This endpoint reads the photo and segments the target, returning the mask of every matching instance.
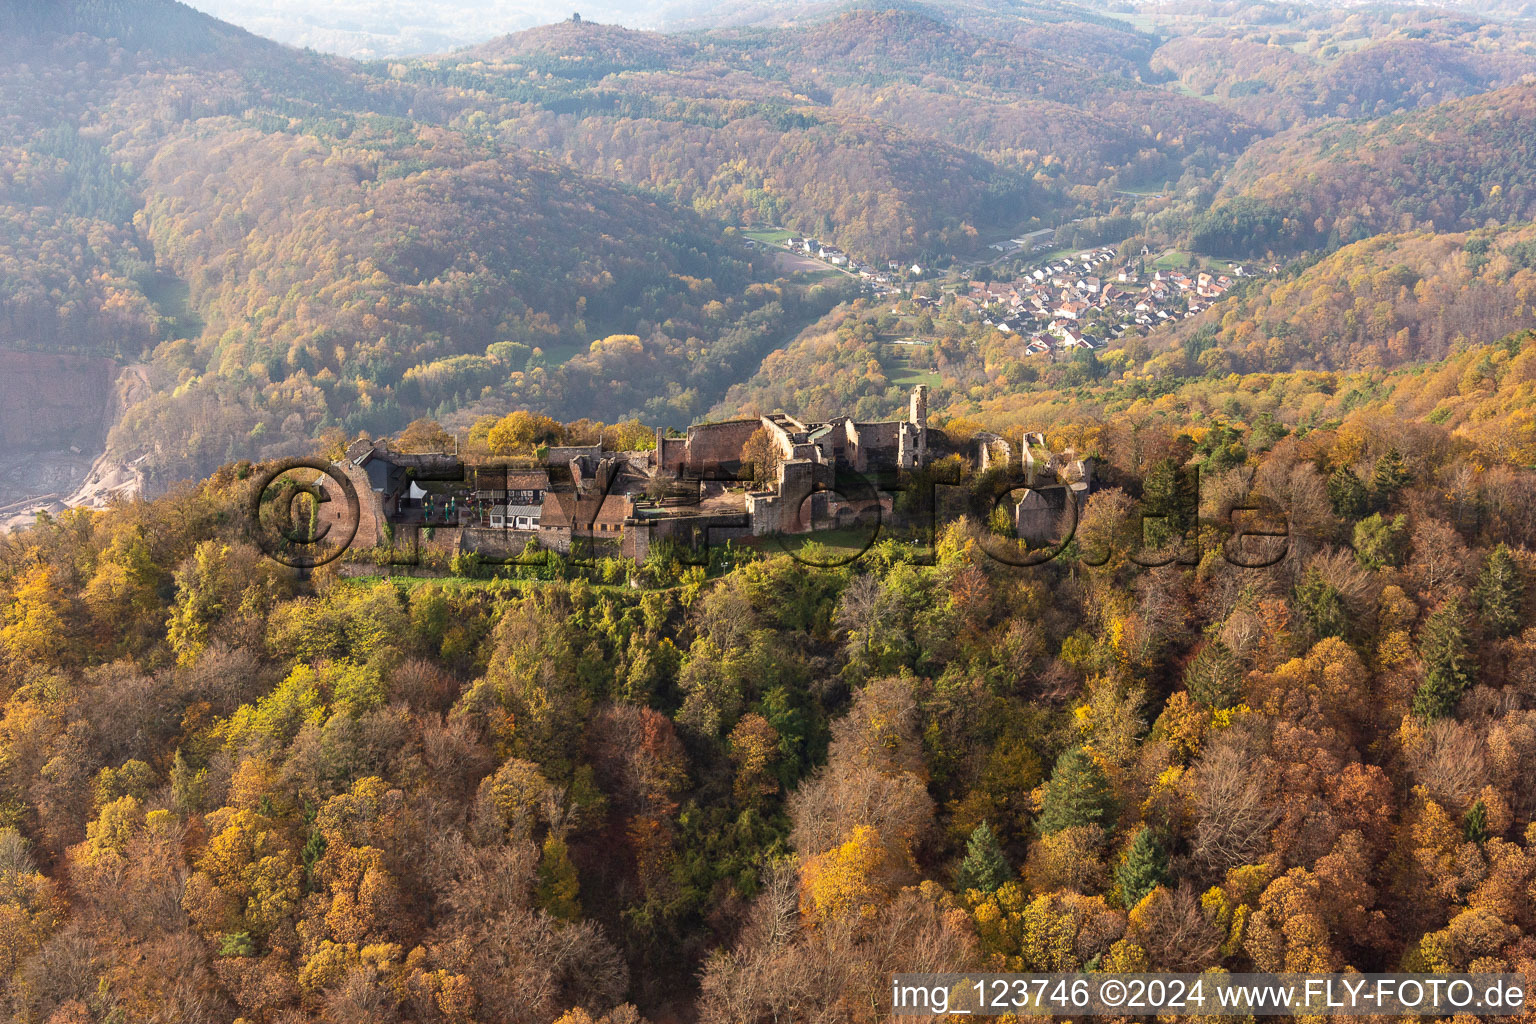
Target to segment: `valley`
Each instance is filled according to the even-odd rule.
[[[1403,227],[1463,228],[1483,218],[1529,216],[1519,182],[1470,189],[1454,209],[1414,202],[1411,186],[1339,179],[1297,198],[1264,164],[1295,164],[1305,146],[1331,153],[1360,129],[1339,116],[1388,115],[1368,130],[1411,139],[1427,117],[1476,154],[1506,145],[1531,90],[1514,80],[1536,65],[1536,39],[1517,23],[1498,31],[1431,11],[1221,13],[1208,4],[1123,21],[1073,10],[962,8],[947,13],[862,9],[665,34],[569,19],[443,55],[360,62],[286,50],[195,13],[145,2],[144,19],[166,18],[165,44],[130,31],[127,0],[92,15],[70,6],[16,25],[9,45],[31,47],[83,127],[45,130],[42,108],[20,103],[11,116],[20,133],[0,164],[0,207],[18,244],[12,285],[0,297],[0,346],[144,364],[146,384],[106,431],[93,412],[81,452],[135,467],[152,494],[234,458],[261,458],[432,417],[458,432],[508,404],[563,418],[633,419],[679,428],[716,409],[798,336],[815,337],[866,297],[915,302],[989,293],[992,285],[1101,245],[1116,251],[1118,268],[1147,250],[1151,276],[1199,263],[1218,274]],[[1023,333],[1004,307],[988,324],[1039,353],[1059,341],[1122,349],[1122,335],[1097,335],[1058,315]],[[1325,98],[1259,113],[1238,67],[1291,95]],[[1424,95],[1404,69],[1435,62],[1460,69],[1449,91]],[[69,61],[98,52],[119,54],[118,77],[74,81]],[[1382,68],[1394,68],[1370,109],[1331,101]],[[1167,331],[1190,310],[1135,309],[1135,333]],[[781,249],[786,235],[847,255],[843,265]],[[943,408],[957,392],[931,359],[921,370]],[[12,503],[59,489],[37,484],[12,476]],[[188,106],[180,82],[203,82],[211,100]],[[1205,53],[1203,78],[1180,71],[1190,53]]]

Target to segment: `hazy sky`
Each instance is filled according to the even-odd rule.
[[[484,41],[511,32],[566,19],[577,11],[586,19],[641,28],[660,27],[663,12],[686,5],[672,0],[608,0],[594,5],[575,0],[328,0],[319,4],[313,0],[188,0],[191,6],[263,36],[293,45],[362,58],[438,52]]]

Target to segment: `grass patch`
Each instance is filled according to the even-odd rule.
[[[591,345],[578,343],[555,344],[540,346],[542,360],[545,365],[551,368],[559,366],[579,354],[589,351]]]
[[[870,527],[820,531],[812,533],[763,538],[757,545],[767,554],[774,554],[782,551],[801,558],[810,565],[833,567],[856,559],[878,540],[883,532]]]
[[[782,229],[749,229],[742,231],[743,237],[752,239],[758,242],[775,245],[781,245],[793,235],[790,231]]]
[[[1175,270],[1184,271],[1192,258],[1198,262],[1200,269],[1216,274],[1229,273],[1232,267],[1239,264],[1250,264],[1254,261],[1232,260],[1206,256],[1182,251],[1173,251],[1159,256],[1147,264],[1148,270]]]
[[[548,581],[506,578],[474,578],[461,576],[421,577],[380,573],[344,577],[341,581],[344,585],[365,588],[371,588],[381,582],[388,582],[407,592],[412,592],[424,586],[433,586],[447,593],[481,590],[489,588],[525,591],[556,581]]]
[[[895,385],[909,388],[918,384],[925,384],[933,388],[941,383],[940,375],[929,368],[931,361],[931,345],[897,345],[889,343],[883,347],[881,358],[882,369],[889,380]]]
[[[910,366],[892,368],[893,372],[886,374],[893,384],[903,387],[910,387],[920,384],[936,387],[941,383],[942,378],[939,373],[928,370],[919,370]]]
[[[381,582],[388,582],[409,593],[423,586],[433,586],[449,594],[490,590],[502,593],[515,592],[522,595],[543,587],[570,585],[580,577],[580,569],[574,569],[568,579],[533,579],[491,575],[471,577],[449,575],[426,577],[387,574],[382,572],[343,577],[341,582],[346,585],[370,588]],[[633,588],[626,583],[610,584],[586,580],[586,586],[596,592],[617,594],[661,590],[675,590],[678,586]],[[480,570],[489,574],[494,568],[487,566]],[[510,573],[514,568],[509,566],[504,571]]]
[[[159,314],[166,319],[166,329],[172,338],[194,338],[204,330],[204,323],[201,317],[190,305],[190,288],[188,283],[170,274],[156,272],[144,286],[144,293]]]
[[[1200,259],[1196,254],[1175,250],[1161,255],[1147,265],[1149,270],[1183,270],[1189,265],[1191,258]]]
[[[1116,190],[1121,194],[1140,196],[1159,196],[1168,192],[1168,183],[1165,179],[1154,182],[1150,181],[1127,184],[1123,184]]]
[[[838,278],[847,278],[849,275],[839,269],[828,266],[820,270],[805,270],[795,271],[796,274],[810,281],[819,281]]]

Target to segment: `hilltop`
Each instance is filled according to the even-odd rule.
[[[799,289],[756,287],[766,274],[691,208],[582,174],[523,150],[464,133],[407,111],[451,102],[444,91],[407,89],[344,61],[302,54],[250,36],[176,3],[66,5],[26,27],[38,48],[0,71],[0,86],[20,100],[6,110],[10,139],[0,147],[0,250],[8,267],[0,293],[0,353],[18,349],[145,362],[151,394],[126,411],[108,445],[123,461],[151,452],[143,471],[153,487],[208,472],[230,456],[306,448],[322,430],[382,429],[399,417],[451,411],[491,397],[571,415],[580,411],[619,419],[657,401],[685,419],[763,352],[798,313]],[[589,351],[594,338],[639,335],[630,365],[625,346]],[[57,126],[61,106],[80,127]]]
[[[1422,226],[1455,231],[1494,221],[1530,220],[1536,211],[1536,83],[1534,79],[1503,89],[1373,121],[1337,122],[1291,130],[1255,145],[1235,163],[1209,213],[1193,224],[1192,242],[1205,251],[1244,255],[1271,249],[1290,252],[1364,237],[1385,230]]]
[[[567,20],[510,34],[456,52],[453,56],[476,60],[503,60],[543,56],[571,62],[589,62],[595,67],[607,68],[611,66],[633,69],[665,67],[668,62],[693,57],[704,43],[699,39],[638,30],[586,20],[578,21]]]
[[[974,33],[941,11],[902,9],[852,9],[827,18],[785,25],[727,28],[675,37],[570,22],[508,37],[462,54],[408,66],[404,81],[470,90],[477,104],[496,113],[510,142],[559,154],[573,165],[672,194],[727,217],[760,220],[828,238],[865,258],[933,251],[976,253],[982,233],[1032,220],[1050,223],[1076,202],[1071,189],[1205,172],[1252,141],[1254,128],[1214,104],[1171,94],[1141,82],[1129,64],[1068,55],[1062,32],[1079,41],[1104,37],[1097,24],[1037,19],[1031,11]]]
[[[0,37],[13,42],[42,43],[54,38],[80,35],[111,41],[129,51],[176,57],[218,57],[224,60],[237,60],[255,53],[275,55],[286,48],[200,12],[177,0],[59,0],[45,4],[12,3],[0,10]]]

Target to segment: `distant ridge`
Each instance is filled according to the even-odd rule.
[[[62,0],[46,3],[13,2],[0,5],[0,36],[36,39],[52,35],[67,36],[81,34],[116,41],[127,49],[154,52],[170,56],[187,56],[211,54],[226,50],[233,44],[281,49],[281,45],[196,10],[176,0]]]
[[[1202,251],[1241,255],[1293,251],[1348,243],[1385,230],[1428,226],[1441,231],[1463,230],[1488,224],[1536,218],[1536,80],[1528,77],[1518,85],[1368,122],[1335,121],[1285,132],[1255,145],[1235,163],[1212,209],[1194,223],[1192,240]]]
[[[584,20],[577,22],[568,20],[509,34],[479,45],[455,52],[452,56],[486,59],[538,56],[575,56],[601,59],[606,62],[628,66],[661,65],[667,61],[687,56],[697,51],[699,45],[691,40],[661,33]]]

